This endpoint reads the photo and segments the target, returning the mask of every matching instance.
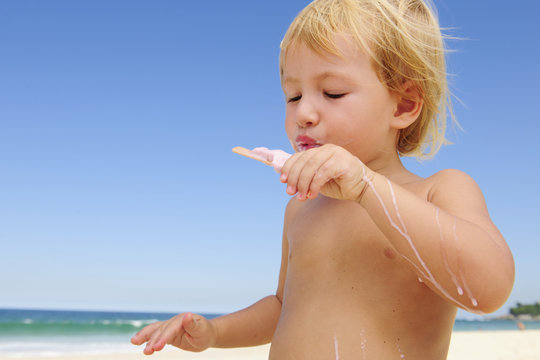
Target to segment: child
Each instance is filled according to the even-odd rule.
[[[444,49],[438,24],[431,9],[421,0],[316,0],[300,13],[290,27],[283,41],[280,61],[282,86],[286,97],[286,132],[296,152],[280,170],[280,180],[287,185],[287,193],[294,196],[285,210],[282,261],[277,292],[238,312],[209,320],[191,313],[181,314],[167,321],[148,325],[132,338],[132,342],[139,345],[146,342],[145,355],[161,350],[167,343],[189,351],[201,351],[209,347],[236,347],[257,345],[272,342],[269,359],[446,359],[457,307],[476,313],[492,313],[506,301],[514,280],[513,258],[502,236],[491,221],[480,189],[468,175],[456,170],[443,170],[428,178],[420,178],[404,168],[399,155],[433,155],[444,141],[445,115],[448,110]]]

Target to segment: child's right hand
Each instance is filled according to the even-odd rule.
[[[141,345],[148,342],[143,352],[146,355],[150,355],[157,351],[162,350],[166,344],[170,344],[184,350],[198,352],[205,350],[215,344],[217,335],[216,330],[212,322],[202,316],[190,313],[183,313],[165,321],[156,322],[145,327],[132,337],[131,343],[135,345]]]

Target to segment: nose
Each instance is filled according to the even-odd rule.
[[[319,122],[319,114],[315,105],[315,104],[310,101],[304,95],[299,101],[296,111],[296,124],[300,127],[311,127],[317,125]]]

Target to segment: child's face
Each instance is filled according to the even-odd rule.
[[[390,150],[395,151],[395,142],[396,130],[391,128],[390,122],[396,110],[396,99],[380,81],[371,65],[369,56],[339,37],[337,43],[344,56],[340,57],[330,54],[322,57],[302,43],[294,45],[287,53],[283,67],[282,85],[286,99],[286,132],[295,150],[302,151],[317,146],[329,143],[342,146],[365,162],[372,161],[379,155]]]

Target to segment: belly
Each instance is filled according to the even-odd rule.
[[[364,292],[360,288],[359,295],[337,292],[315,293],[284,300],[281,315],[272,342],[269,359],[274,360],[300,359],[321,360],[337,359],[386,360],[414,359],[419,360],[444,360],[447,355],[455,312],[452,307],[427,304],[420,300],[425,307],[420,306],[410,294],[404,294],[399,291],[389,292],[385,298],[376,294]],[[419,291],[431,291],[425,289]]]

